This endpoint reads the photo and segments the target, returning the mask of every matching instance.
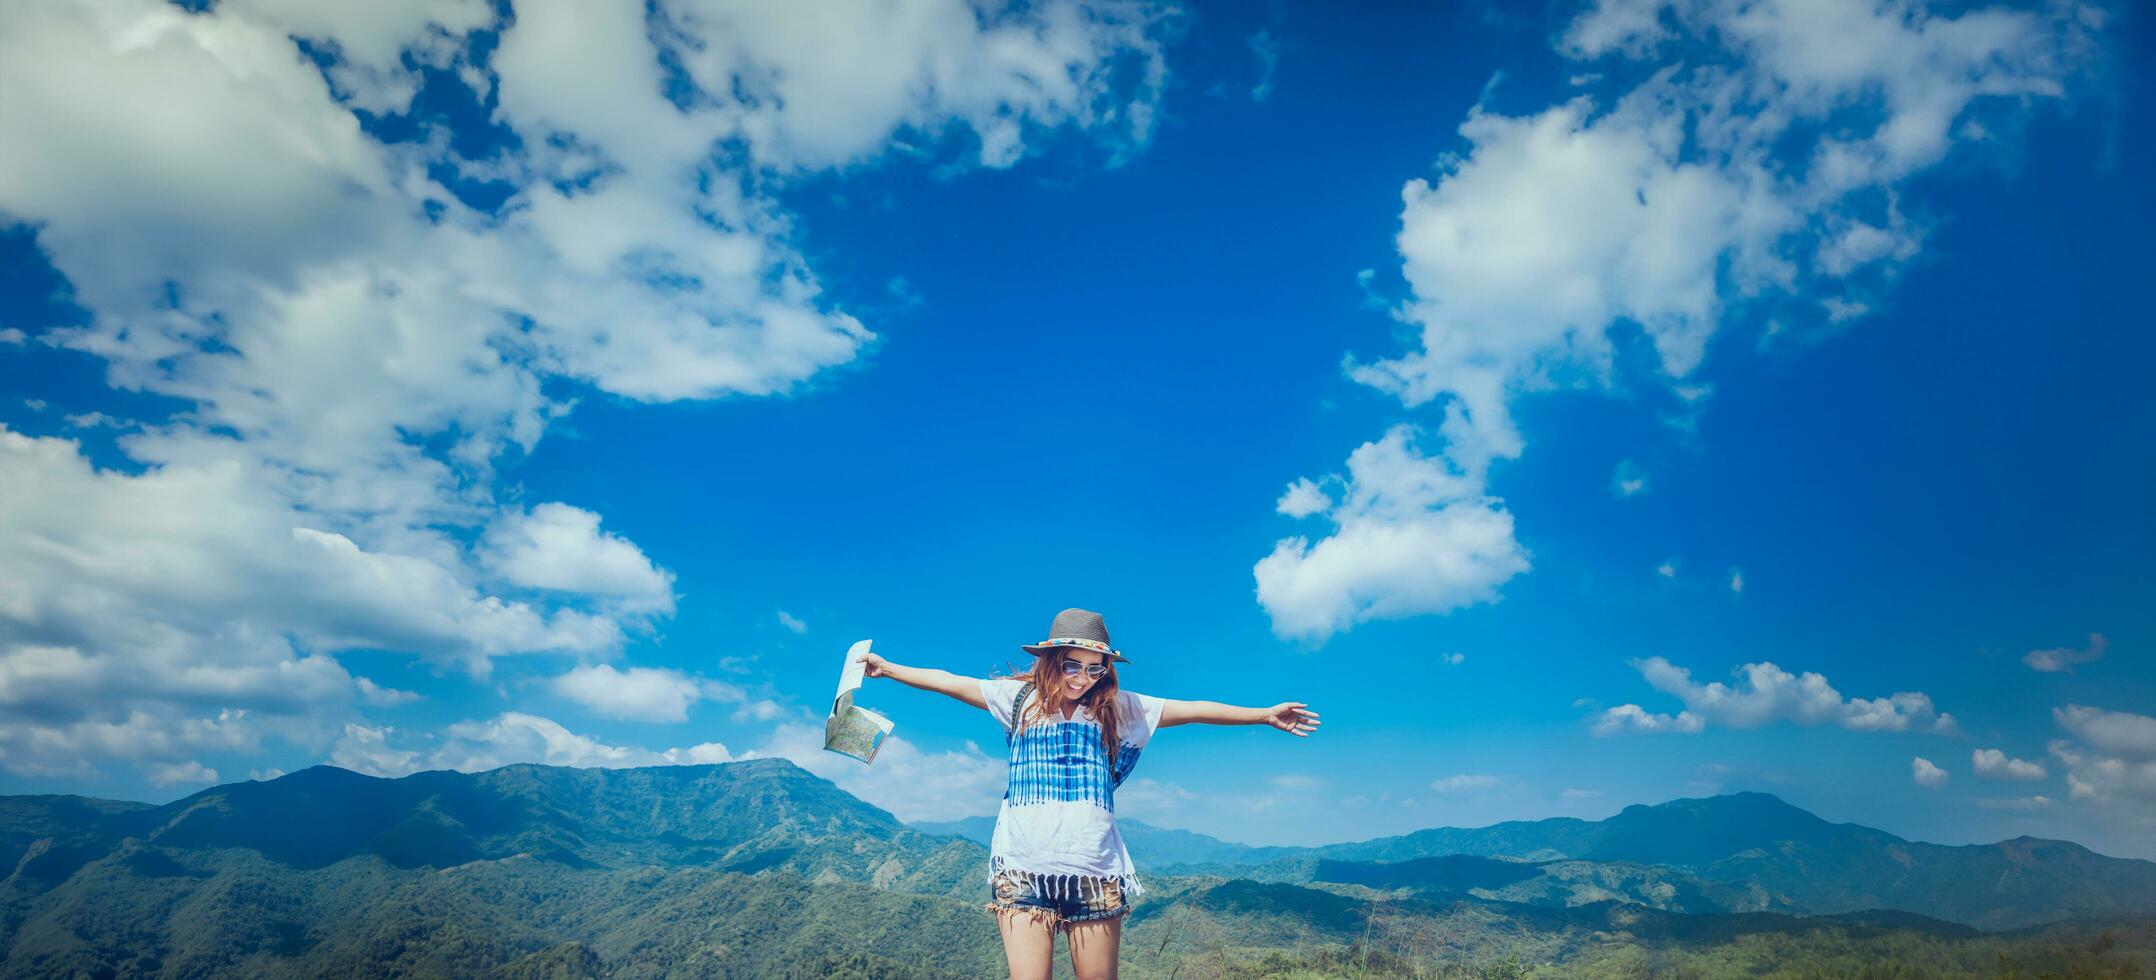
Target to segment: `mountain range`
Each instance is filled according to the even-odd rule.
[[[1002,962],[992,923],[978,911],[986,877],[985,820],[911,827],[782,759],[609,771],[521,765],[477,773],[427,772],[386,780],[321,766],[266,781],[217,786],[162,806],[60,795],[0,797],[0,975],[884,976],[938,978],[995,974]],[[1360,957],[1324,975],[1384,976],[1396,966],[1520,954],[1592,974],[1614,968],[1719,969],[1702,964],[1807,962],[1813,970],[1889,957],[1984,966],[2081,947],[2156,951],[2156,863],[2106,858],[2069,843],[2025,838],[1968,848],[1914,843],[1862,826],[1829,823],[1769,795],[1740,794],[1629,808],[1605,821],[1550,820],[1455,828],[1318,848],[1257,848],[1124,821],[1150,888],[1131,917],[1124,966],[1134,976],[1172,976],[1192,962],[1221,977],[1295,972],[1307,957]],[[2069,919],[2090,922],[1998,935]]]
[[[2102,856],[2071,842],[2022,837],[1991,844],[1953,846],[1914,842],[1862,825],[1830,822],[1767,793],[1746,792],[1628,807],[1603,821],[1562,818],[1506,822],[1479,828],[1434,828],[1392,837],[1314,847],[1251,847],[1126,819],[1118,823],[1139,864],[1173,874],[1201,874],[1274,882],[1347,884],[1396,895],[1478,897],[1533,905],[1574,906],[1613,900],[1684,913],[1777,912],[1819,916],[1891,909],[1983,929],[2010,929],[2068,920],[2130,915],[2156,909],[2156,862]],[[986,843],[994,818],[915,826]]]
[[[270,780],[218,786],[161,806],[62,796],[0,796],[0,866],[13,866],[10,877],[55,883],[125,844],[163,850],[247,849],[282,865],[309,870],[366,855],[398,868],[442,868],[521,855],[571,868],[691,865],[741,873],[783,868],[811,879],[852,880],[923,894],[969,894],[980,848],[920,832],[782,759],[759,759],[724,765],[602,770],[518,764],[475,774],[436,770],[388,780],[321,765]],[[851,846],[862,838],[878,842],[872,851]]]

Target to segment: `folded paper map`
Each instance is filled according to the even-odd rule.
[[[871,763],[884,739],[895,727],[892,722],[877,713],[854,704],[854,694],[863,680],[864,666],[863,657],[870,652],[871,640],[862,640],[852,645],[847,654],[831,713],[826,725],[825,749],[858,759],[865,763]]]

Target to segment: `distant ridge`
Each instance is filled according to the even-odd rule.
[[[1683,798],[1659,804],[1634,804],[1601,821],[1565,817],[1503,822],[1479,828],[1432,828],[1395,836],[1304,849],[1327,857],[1361,860],[1390,860],[1441,853],[1462,853],[1535,859],[1571,858],[1595,860],[1623,860],[1686,866],[1785,841],[1816,842],[1833,838],[1841,828],[1853,828],[1884,837],[1893,836],[1851,824],[1834,824],[1768,793],[1740,792],[1701,798]]]
[[[2023,837],[1991,844],[1953,846],[1914,842],[1862,825],[1826,821],[1769,793],[1746,792],[1631,806],[1600,822],[1568,818],[1505,822],[1480,828],[1432,828],[1394,837],[1300,849],[1261,865],[1193,864],[1181,869],[1280,881],[1318,881],[1318,860],[1389,864],[1451,854],[1542,863],[1544,879],[1471,893],[1542,903],[1588,900],[1599,894],[1640,902],[1667,893],[1667,908],[1689,911],[1785,911],[1819,916],[1890,909],[1986,929],[2010,929],[2061,921],[2139,914],[2156,907],[2156,862],[2103,856],[2070,842]]]

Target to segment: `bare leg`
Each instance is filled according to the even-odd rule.
[[[1111,918],[1089,922],[1073,924],[1067,932],[1072,968],[1078,980],[1117,980],[1122,918]]]
[[[1011,980],[1048,980],[1051,976],[1055,934],[1052,921],[1043,913],[1021,910],[998,910],[996,915],[1003,942]]]

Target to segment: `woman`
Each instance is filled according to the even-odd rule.
[[[1010,750],[1009,778],[991,844],[991,911],[997,916],[1012,980],[1044,980],[1050,976],[1056,932],[1068,934],[1073,970],[1081,980],[1116,977],[1122,919],[1141,886],[1114,820],[1114,789],[1127,778],[1156,728],[1195,723],[1231,725],[1264,724],[1304,738],[1319,728],[1319,716],[1297,701],[1266,708],[1241,708],[1213,702],[1168,700],[1122,691],[1114,664],[1130,661],[1112,648],[1100,614],[1071,608],[1055,616],[1047,640],[1021,647],[1037,659],[1029,676],[982,680],[939,670],[901,666],[870,653],[863,673],[942,693],[989,711],[1006,727]]]

